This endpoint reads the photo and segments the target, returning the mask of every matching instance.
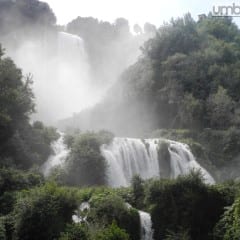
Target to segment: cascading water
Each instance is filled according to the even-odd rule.
[[[101,148],[102,155],[104,156],[108,163],[109,167],[108,171],[109,185],[116,187],[121,186],[125,186],[129,185],[132,178],[135,174],[139,174],[143,179],[146,179],[159,176],[159,170],[158,155],[156,149],[156,145],[154,140],[147,140],[146,139],[144,143],[141,139],[121,138],[114,138],[113,142],[109,145],[103,145]]]
[[[100,148],[102,156],[105,158],[108,164],[108,168],[107,172],[109,185],[113,187],[129,186],[134,175],[139,175],[144,179],[157,178],[162,177],[175,178],[180,175],[188,174],[192,169],[196,170],[200,170],[203,177],[206,183],[213,184],[214,180],[210,174],[196,161],[188,145],[179,142],[163,139],[147,139],[123,138],[114,138],[112,142],[108,145],[104,144]],[[61,137],[57,141],[52,144],[54,155],[50,156],[47,162],[43,166],[43,171],[44,175],[49,175],[51,169],[56,166],[63,165],[66,161],[69,151],[64,143],[63,134],[60,133]],[[167,150],[169,158],[161,156],[159,148],[160,144],[165,142],[167,145]]]
[[[183,143],[173,141],[169,141],[170,144],[168,149],[170,154],[171,164],[171,170],[172,168],[171,174],[171,178],[175,178],[180,175],[188,174],[191,169],[200,170],[206,182],[211,184],[215,182],[211,175],[202,167],[200,165],[195,159],[188,145]]]
[[[214,183],[214,180],[208,172],[197,163],[188,146],[188,145],[174,141],[157,139],[145,139],[145,140],[130,138],[114,138],[113,142],[108,145],[103,145],[101,148],[101,152],[107,161],[108,165],[109,165],[108,174],[109,185],[114,187],[127,186],[129,185],[133,176],[137,174],[141,176],[143,179],[147,179],[161,176],[161,171],[165,171],[161,167],[161,163],[167,159],[158,158],[159,141],[165,141],[168,145],[168,150],[170,157],[169,169],[170,169],[169,177],[174,178],[180,175],[189,173],[192,169],[201,170],[204,180],[208,183]]]
[[[69,151],[67,147],[64,143],[64,134],[59,132],[60,136],[60,138],[56,141],[52,143],[52,147],[54,154],[50,156],[48,160],[43,164],[42,169],[44,176],[48,176],[53,168],[58,166],[62,166],[64,164],[69,153]]]
[[[153,240],[153,233],[152,226],[152,222],[150,214],[142,211],[138,211],[140,216],[141,230],[141,240]]]

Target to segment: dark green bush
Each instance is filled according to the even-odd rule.
[[[73,141],[70,154],[67,165],[67,169],[65,179],[66,177],[66,183],[70,185],[81,186],[106,185],[107,181],[106,171],[107,169],[107,165],[106,161],[101,154],[100,147],[105,141],[109,141],[108,135],[102,133],[96,134],[98,133],[87,133],[76,136]]]
[[[59,240],[90,240],[90,236],[89,231],[85,225],[77,224],[70,224],[72,225],[67,225],[67,226],[64,233],[61,233]]]
[[[144,196],[145,198],[144,189],[144,182],[139,175],[137,175],[132,178],[131,183],[133,199],[134,208],[135,206],[138,209],[142,209],[144,206]]]
[[[92,198],[91,203],[91,213],[90,217],[92,221],[96,221],[108,225],[115,221],[118,226],[126,231],[129,235],[132,240],[136,240],[140,239],[140,219],[137,210],[132,208],[128,208],[125,202],[120,197],[113,194],[99,194]]]
[[[7,239],[6,236],[6,232],[4,220],[0,218],[0,240],[6,240]]]
[[[223,208],[227,205],[227,201],[224,195],[218,191],[215,187],[211,187],[204,184],[198,174],[192,173],[192,175],[181,177],[175,180],[154,181],[149,184],[147,191],[147,205],[151,207],[151,213],[153,224],[155,240],[164,239],[169,231],[176,233],[181,229],[189,229],[190,238],[196,240],[205,240],[212,239],[212,234],[214,226],[223,212]]]
[[[240,238],[240,198],[237,198],[233,204],[232,206],[228,207],[220,220],[216,226],[214,233],[214,239],[219,240],[239,240]]]
[[[71,223],[74,210],[78,207],[75,191],[61,187],[58,187],[54,184],[49,183],[41,187],[32,189],[29,191],[25,191],[19,194],[14,210],[13,214],[14,218],[14,230],[13,239],[18,240],[40,240],[44,239],[47,240],[51,240],[57,238],[65,227],[66,223]]]
[[[94,240],[130,240],[129,236],[125,231],[120,228],[115,224],[114,223],[104,229],[98,232],[94,238]]]
[[[7,214],[11,212],[15,203],[16,197],[16,191],[26,189],[24,190],[32,188],[30,187],[38,186],[44,182],[43,177],[41,174],[33,172],[26,172],[19,170],[2,168],[4,169],[0,169],[0,215],[3,214],[3,215]]]

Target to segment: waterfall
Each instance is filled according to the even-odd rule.
[[[153,240],[153,236],[152,223],[150,214],[142,211],[138,211],[140,216],[141,230],[141,240]]]
[[[210,184],[214,184],[214,179],[196,160],[187,144],[164,139],[146,139],[124,138],[117,138],[116,136],[110,144],[103,144],[100,149],[102,155],[106,160],[108,165],[107,172],[109,186],[116,187],[125,186],[129,186],[134,175],[139,175],[144,179],[157,178],[161,177],[166,178],[175,178],[181,175],[186,175],[192,170],[200,170],[205,182]],[[60,138],[52,144],[52,146],[54,153],[47,161],[42,168],[45,176],[49,175],[51,169],[59,165],[63,165],[67,158],[69,151],[64,143],[64,138],[63,133],[60,133]],[[162,156],[159,147],[162,143],[166,143],[167,156]]]
[[[158,153],[160,141],[165,141],[168,145],[168,150],[170,157],[168,164],[170,169],[168,177],[175,178],[180,175],[187,174],[193,169],[200,170],[204,178],[205,182],[212,184],[214,180],[210,174],[202,167],[197,163],[188,146],[188,145],[174,141],[159,139],[146,139],[144,140],[132,138],[114,138],[112,142],[108,145],[101,145],[101,152],[108,164],[108,177],[109,185],[115,187],[126,186],[130,185],[131,180],[134,175],[139,174],[143,179],[147,179],[157,177],[161,177],[161,173],[166,170],[161,168],[166,159],[161,159]]]
[[[62,166],[64,164],[69,153],[69,151],[64,143],[64,137],[63,133],[59,132],[60,136],[60,138],[52,143],[52,148],[54,153],[49,157],[47,161],[43,164],[42,169],[44,176],[48,176],[53,168],[58,166]]]

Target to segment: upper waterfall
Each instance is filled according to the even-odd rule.
[[[176,178],[177,176],[189,173],[193,169],[200,170],[204,178],[207,183],[214,183],[214,180],[210,174],[202,167],[197,163],[188,146],[189,145],[169,140],[165,140],[168,145],[168,151],[170,155],[170,161],[166,163],[166,158],[162,159],[158,154],[159,148],[159,142],[162,139],[145,139],[145,140],[130,138],[114,138],[113,142],[108,145],[103,145],[100,150],[107,161],[109,167],[108,172],[108,177],[109,185],[116,187],[125,186],[129,185],[133,176],[137,174],[141,176],[143,179],[147,179],[155,177],[167,177],[160,174],[165,171],[169,171],[168,177],[172,178]],[[161,169],[167,165],[167,169]]]

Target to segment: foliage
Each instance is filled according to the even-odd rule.
[[[193,173],[188,176],[180,177],[176,180],[170,180],[154,181],[148,185],[147,192],[147,205],[151,207],[151,213],[154,231],[154,238],[157,240],[166,238],[169,231],[176,233],[181,229],[189,229],[189,234],[190,238],[196,240],[211,239],[213,228],[223,212],[223,208],[227,203],[223,195],[214,187],[210,187],[203,184],[198,174]]]
[[[7,34],[12,32],[17,29],[26,28],[30,26],[43,25],[51,25],[56,22],[56,18],[52,11],[47,3],[41,1],[35,0],[22,0],[14,1],[2,0],[0,3],[0,32],[3,34]]]
[[[11,169],[0,169],[0,215],[3,214],[3,215],[7,214],[11,212],[15,203],[16,197],[16,191],[19,191],[23,189],[27,189],[31,188],[35,186],[39,186],[43,182],[43,178],[40,174],[32,172],[23,172],[19,170]]]
[[[140,176],[138,175],[137,175],[133,177],[131,183],[132,188],[133,200],[134,206],[138,209],[142,209],[144,205],[144,183]]]
[[[90,132],[74,136],[72,140],[71,137],[68,137],[68,144],[70,145],[71,149],[70,155],[67,164],[67,170],[65,178],[66,183],[72,185],[89,186],[98,185],[102,185],[106,184],[107,180],[106,176],[107,166],[106,161],[101,154],[100,150],[100,146],[103,144],[108,143],[112,140],[113,136],[112,134],[106,131],[101,131],[98,133],[94,133]]]
[[[124,230],[121,229],[114,223],[109,226],[101,231],[97,233],[95,239],[98,240],[128,240],[130,239],[128,235]]]
[[[71,225],[67,225],[66,229],[65,229],[64,233],[61,233],[59,240],[77,240],[79,239],[84,240],[88,240],[90,239],[90,235],[88,231],[89,231],[86,226],[79,224],[73,224]]]
[[[0,240],[6,240],[6,231],[5,227],[4,220],[0,218]]]
[[[41,187],[34,188],[29,191],[25,191],[19,194],[14,210],[13,214],[15,219],[14,226],[14,232],[13,239],[18,239],[25,240],[33,238],[37,240],[38,239],[53,239],[58,237],[60,233],[67,223],[71,223],[73,211],[77,208],[77,200],[75,192],[73,190],[61,187],[58,187],[54,184],[49,183]]]
[[[140,237],[140,221],[138,212],[134,209],[128,207],[121,197],[114,194],[108,194],[100,194],[96,196],[91,199],[91,213],[90,220],[95,221],[108,225],[115,221],[118,226],[126,231],[129,235],[131,240],[138,240]]]
[[[209,97],[207,104],[207,114],[209,114],[210,124],[211,127],[220,128],[224,128],[228,127],[231,123],[231,121],[233,118],[232,113],[233,115],[234,103],[230,96],[228,96],[227,91],[223,87],[219,86],[218,90],[215,94],[211,94]]]
[[[215,239],[228,240],[238,240],[240,237],[240,200],[238,197],[233,204],[233,205],[227,208],[221,219],[216,226],[215,233]]]
[[[188,231],[180,230],[180,231],[176,233],[172,232],[170,232],[168,233],[166,238],[163,240],[191,240],[190,236],[189,235]]]
[[[173,19],[159,28],[156,35],[147,41],[142,48],[143,56],[126,70],[110,90],[104,100],[90,111],[85,112],[91,117],[98,116],[98,122],[93,121],[95,125],[108,127],[121,135],[142,135],[150,131],[163,128],[170,129],[186,128],[200,132],[205,128],[209,128],[221,130],[226,130],[231,127],[239,128],[239,102],[240,80],[239,82],[240,50],[239,44],[240,33],[236,24],[229,18],[220,19],[209,16],[196,23],[189,13],[181,18]],[[83,114],[76,119],[80,120]]]
[[[7,141],[16,131],[16,130],[23,122],[28,120],[29,114],[33,112],[34,108],[33,99],[33,95],[31,89],[31,85],[32,81],[29,77],[23,81],[21,70],[17,68],[11,59],[7,58],[3,58],[2,53],[0,56],[0,110],[0,141],[1,145]]]
[[[11,59],[2,57],[2,49],[0,48],[0,95],[0,166],[5,166],[9,167],[16,166],[20,168],[27,169],[35,165],[41,165],[51,153],[50,143],[58,138],[58,134],[54,128],[44,127],[42,123],[38,122],[34,123],[33,126],[29,124],[29,119],[30,115],[34,110],[34,105],[32,89],[31,90],[32,79],[30,75],[25,78],[23,78],[21,70],[17,68]]]

